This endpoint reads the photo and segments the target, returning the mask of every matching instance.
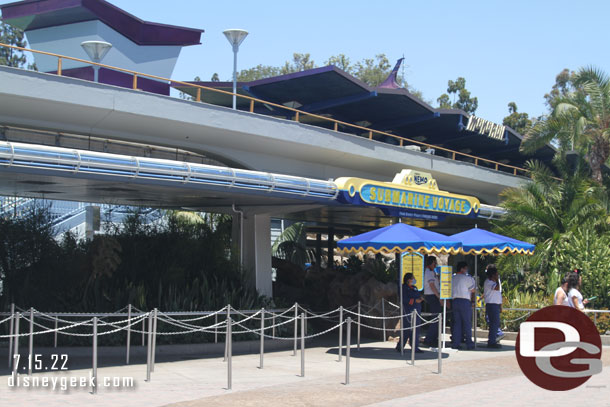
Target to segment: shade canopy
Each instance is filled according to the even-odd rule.
[[[395,224],[338,241],[337,244],[339,249],[346,253],[352,253],[360,251],[371,251],[375,253],[383,252],[387,253],[396,252],[417,252],[425,254],[440,254],[447,253],[454,254],[459,252],[461,247],[461,243],[455,239],[448,237],[444,235],[402,223]]]
[[[449,236],[450,239],[460,241],[462,245],[461,251],[465,254],[487,254],[491,255],[508,254],[513,254],[534,255],[535,245],[481,229],[475,228]]]

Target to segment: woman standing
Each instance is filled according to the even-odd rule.
[[[561,281],[561,285],[556,289],[554,297],[554,301],[553,305],[557,305],[570,306],[567,292],[568,290],[568,277],[573,272],[567,272]]]
[[[568,301],[570,306],[583,312],[585,311],[585,306],[588,302],[587,298],[583,300],[583,295],[579,292],[582,281],[580,274],[575,272],[571,272],[568,278]]]
[[[403,286],[403,309],[404,315],[402,320],[401,329],[404,329],[402,339],[403,339],[402,343],[398,343],[395,349],[399,352],[405,345],[408,339],[412,339],[411,315],[410,314],[415,311],[419,314],[421,313],[421,302],[423,301],[423,297],[416,287],[416,279],[412,273],[408,273],[404,275]],[[415,343],[411,343],[411,346],[415,348],[416,353],[424,352],[419,349],[419,327],[416,326],[421,324],[421,319],[418,314],[416,317],[415,338]]]
[[[488,348],[501,348],[501,346],[498,342],[497,335],[500,325],[500,314],[502,311],[502,292],[501,285],[497,268],[494,264],[489,264],[486,269],[487,279],[484,284],[484,295],[486,306],[486,314],[488,317],[489,323]]]

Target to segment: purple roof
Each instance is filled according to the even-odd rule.
[[[121,9],[103,0],[25,0],[0,6],[4,21],[25,31],[86,21],[99,20],[139,45],[168,45],[183,46],[200,44],[201,33],[205,30],[174,26],[144,21]]]

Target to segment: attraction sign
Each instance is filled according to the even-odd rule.
[[[408,273],[412,273],[415,278],[416,282],[416,286],[419,291],[423,290],[424,270],[424,256],[419,253],[401,253],[401,266],[402,270],[401,277],[400,281],[404,283],[404,276]]]
[[[487,120],[471,115],[468,120],[466,130],[480,134],[492,139],[508,143],[508,138],[506,135],[506,126],[497,124]]]
[[[477,217],[481,205],[477,198],[469,196],[454,194],[439,190],[436,180],[429,173],[406,169],[395,175],[393,182],[383,182],[358,178],[346,177],[338,178],[335,182],[339,190],[338,200],[343,203],[364,206],[374,206],[380,208],[387,216],[408,217],[432,220],[442,220],[447,215],[470,217]]]
[[[436,268],[439,269],[440,279],[440,299],[452,299],[452,275],[453,275],[451,266],[440,266]]]

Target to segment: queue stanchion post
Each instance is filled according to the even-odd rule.
[[[305,313],[302,313],[301,316],[301,377],[305,377],[305,317]]]
[[[265,317],[265,310],[263,307],[261,310],[261,317],[260,338],[260,361],[259,368],[263,370],[264,362],[264,337],[265,321],[264,323]]]
[[[227,390],[232,390],[232,320],[230,316],[227,319],[226,337],[227,349],[227,379],[228,383],[227,386]]]
[[[153,324],[152,328],[153,332],[152,342],[151,359],[151,370],[153,373],[155,368],[156,350],[156,346],[157,326],[158,312],[157,308],[154,308],[153,315]]]
[[[416,342],[416,317],[417,313],[414,309],[411,314],[411,334],[412,332],[411,339],[411,364],[413,367],[415,360],[415,350],[417,349],[418,345]]]
[[[58,319],[59,318],[55,317],[54,324],[54,348],[57,348],[57,344],[58,334],[57,336],[58,328]]]
[[[227,361],[228,354],[229,340],[228,336],[229,335],[225,334],[225,350],[224,357],[223,361]],[[227,307],[226,321],[227,325],[230,318],[231,312],[231,308],[230,303]]]
[[[385,299],[383,296],[381,301],[382,313],[382,318],[383,316],[382,323],[382,328],[383,342],[385,342],[387,340],[386,333],[385,306],[384,305]]]
[[[130,351],[131,331],[131,317],[132,309],[131,304],[128,304],[128,320],[127,329],[126,350],[126,364],[129,364],[130,355]]]
[[[439,313],[438,316],[438,347],[438,352],[437,350],[438,356],[438,374],[441,374],[442,368],[442,329],[441,324],[444,323],[442,314]]]
[[[340,362],[342,361],[343,345],[343,306],[339,306],[339,336],[338,357],[338,361]]]
[[[349,385],[350,371],[350,360],[351,338],[351,317],[348,317],[346,321],[347,322],[346,339],[346,368],[345,385]]]
[[[298,304],[296,301],[294,305],[295,310],[294,317],[295,318],[294,323],[294,341],[293,352],[293,356],[296,356],[297,352],[297,345],[298,325]]]
[[[11,303],[10,307],[10,311],[11,317],[9,325],[9,335],[10,333],[9,342],[8,364],[9,370],[12,366],[13,350],[13,344],[12,335],[14,334],[15,318],[15,307],[14,303]]]
[[[357,326],[357,349],[360,350],[361,330],[361,303],[362,302],[358,301],[358,307]]]
[[[218,325],[217,327],[218,321],[218,314],[217,312],[214,316],[214,326],[215,324],[214,333],[214,342],[217,343],[218,341]]]
[[[146,318],[143,318],[142,321],[142,344],[143,348],[145,346],[145,342],[146,322]]]
[[[97,369],[97,328],[98,318],[93,316],[93,341],[92,364],[92,393],[95,394],[97,393],[97,386],[98,382]]]
[[[30,313],[29,322],[29,345],[28,349],[29,353],[28,364],[28,375],[31,376],[32,372],[32,365],[34,356],[33,353],[33,340],[34,318],[34,310],[31,306],[30,310],[29,315]]]
[[[15,378],[17,373],[18,365],[14,360],[18,358],[19,352],[19,337],[21,313],[17,312],[15,315],[15,324],[14,337],[13,356],[12,367],[13,377]]]
[[[153,317],[152,312],[149,312],[148,321],[148,336],[147,359],[147,376],[146,381],[150,383],[151,377],[151,369],[152,347],[152,319]]]
[[[275,313],[272,313],[272,336],[275,337],[276,332],[275,328],[276,330],[275,324],[276,326],[275,321]]]

